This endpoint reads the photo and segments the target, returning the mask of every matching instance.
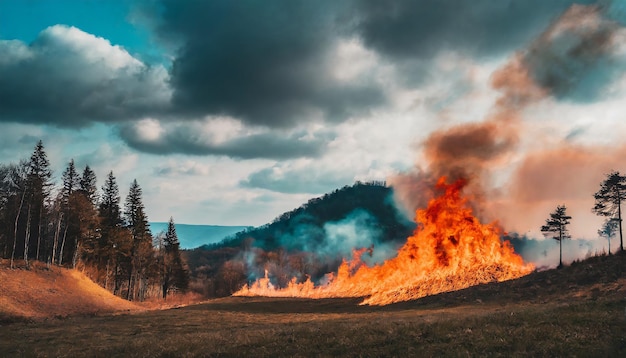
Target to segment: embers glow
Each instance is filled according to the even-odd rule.
[[[362,304],[383,305],[420,298],[438,293],[457,290],[484,283],[505,281],[529,274],[535,267],[531,264],[525,264],[520,256],[516,254],[509,242],[500,240],[500,230],[496,224],[483,224],[474,216],[466,198],[460,194],[467,181],[459,180],[452,184],[446,184],[446,177],[441,177],[436,188],[443,193],[430,201],[426,209],[417,209],[416,220],[419,224],[416,230],[399,251],[396,257],[370,268],[361,261],[361,257],[368,249],[355,250],[351,261],[344,260],[336,274],[327,274],[327,284],[316,286],[309,280],[300,283],[294,278],[287,287],[277,288],[272,285],[266,271],[266,276],[236,292],[235,296],[295,297],[312,298],[349,297],[366,297]]]

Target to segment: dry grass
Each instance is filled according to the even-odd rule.
[[[516,281],[486,285],[430,297],[420,300],[382,307],[358,306],[359,299],[329,299],[323,300],[252,298],[224,298],[182,308],[128,315],[71,318],[33,323],[15,323],[0,327],[0,350],[3,356],[71,356],[98,357],[121,356],[129,357],[228,356],[274,357],[279,356],[505,356],[626,356],[626,254],[616,257],[600,258],[559,270],[537,273]]]
[[[139,311],[144,309],[132,303],[115,296],[90,280],[79,271],[59,268],[53,266],[49,268],[45,265],[38,262],[32,263],[30,269],[26,269],[21,261],[14,269],[10,269],[7,262],[0,262],[0,322],[20,320],[34,320],[55,317],[65,317],[77,315],[89,315],[102,314],[123,311]]]

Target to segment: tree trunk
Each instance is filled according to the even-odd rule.
[[[41,226],[42,218],[43,204],[40,208],[39,212],[38,227],[37,247],[36,250],[36,260],[39,260],[40,251],[41,237]]]
[[[132,288],[131,290],[132,284],[132,274],[133,273],[129,274],[128,281],[127,295],[126,299],[130,301],[132,301],[132,297],[131,299],[132,293]],[[132,273],[132,270],[131,271]]]
[[[562,240],[563,239],[559,240],[560,246],[560,253],[559,264],[559,268],[563,267],[562,260]]]
[[[563,231],[562,228],[559,232],[559,245],[560,251],[559,260],[559,264],[558,268],[562,268],[563,267],[562,262],[562,247],[563,235]]]
[[[66,241],[66,237],[68,228],[67,222],[64,231],[64,233],[62,241],[61,246],[59,257],[59,266],[63,265],[62,264],[64,252],[64,246]]]
[[[623,240],[622,227],[621,208],[621,200],[620,202],[618,197],[618,220],[619,224],[620,242],[620,250],[623,251],[624,251]]]
[[[77,262],[79,254],[80,247],[80,243],[76,243],[76,248],[73,255],[72,264],[72,268],[75,269],[77,265]]]
[[[60,232],[60,228],[62,219],[62,213],[60,213],[58,218],[57,227],[55,231],[54,242],[53,242],[52,263],[55,263],[56,258],[56,254],[58,246],[58,241]]]
[[[14,236],[12,252],[11,257],[11,269],[15,268],[14,267],[14,259],[16,247],[18,224],[20,216],[23,207],[24,197],[25,199],[26,190],[24,190],[22,195],[21,198],[19,207],[18,212],[16,216],[14,228]]]
[[[29,267],[28,256],[28,252],[30,236],[31,214],[31,207],[29,204],[28,212],[26,230],[25,238],[24,251],[24,259],[26,267],[27,268]]]

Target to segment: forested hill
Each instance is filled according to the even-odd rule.
[[[282,248],[289,250],[303,250],[322,243],[328,234],[328,225],[343,225],[351,226],[358,231],[375,231],[376,241],[386,242],[391,241],[404,241],[411,233],[415,227],[414,223],[397,210],[393,202],[393,190],[382,182],[358,182],[351,186],[345,186],[323,196],[311,199],[306,203],[292,211],[286,212],[276,218],[270,223],[263,226],[242,231],[214,245],[205,245],[204,249],[213,249],[223,247],[240,247],[247,239],[255,247],[271,250]]]
[[[389,258],[413,231],[416,225],[397,210],[393,201],[393,190],[382,182],[363,183],[358,182],[351,186],[346,186],[320,197],[312,199],[298,208],[280,215],[269,224],[237,233],[221,242],[184,251],[192,277],[192,288],[209,297],[230,295],[250,280],[263,275],[266,268],[279,285],[284,285],[293,277],[310,277],[315,280],[322,278],[325,274],[336,270],[343,258],[350,258],[354,248],[371,248],[367,259],[377,262]]]

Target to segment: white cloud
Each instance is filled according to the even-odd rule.
[[[0,51],[3,55],[0,61],[0,121],[43,123],[65,127],[83,127],[95,122],[114,122],[134,119],[152,113],[162,113],[169,105],[171,93],[168,82],[169,75],[163,66],[149,66],[139,61],[119,46],[113,45],[107,40],[82,31],[74,27],[56,25],[43,30],[34,42],[28,45],[15,40],[0,40]]]

